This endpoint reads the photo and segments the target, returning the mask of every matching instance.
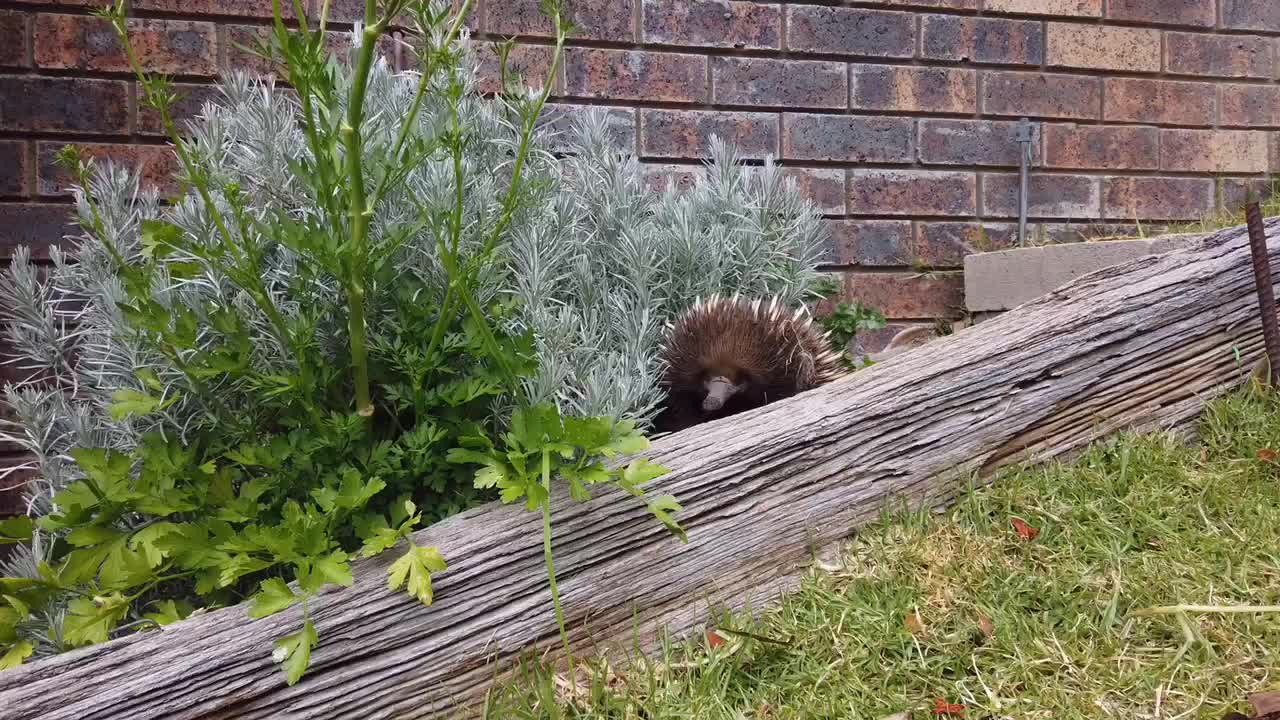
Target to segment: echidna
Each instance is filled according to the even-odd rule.
[[[674,432],[697,424],[756,408],[835,380],[846,373],[839,355],[833,351],[826,333],[817,328],[804,308],[790,313],[776,297],[765,305],[761,300],[747,302],[736,295],[730,298],[716,297],[698,301],[674,323],[660,358],[664,366],[661,384],[667,398],[655,424],[659,432]]]

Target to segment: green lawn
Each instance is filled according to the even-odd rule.
[[[992,487],[976,491],[946,514],[898,513],[859,533],[840,562],[824,564],[778,607],[754,622],[738,617],[721,625],[771,639],[767,642],[722,630],[726,642],[711,650],[707,639],[611,670],[596,664],[578,688],[530,664],[517,682],[490,696],[489,718],[752,719],[935,717],[937,699],[963,706],[965,718],[1215,718],[1233,710],[1247,713],[1246,693],[1280,689],[1280,612],[1221,613],[1198,611],[1184,615],[1195,642],[1187,643],[1178,614],[1142,616],[1144,608],[1187,604],[1224,607],[1280,605],[1280,464],[1267,451],[1280,451],[1280,399],[1250,389],[1213,404],[1201,424],[1200,444],[1190,448],[1164,436],[1125,437],[1096,447],[1071,464],[1008,473]],[[1020,533],[1015,529],[1015,518],[1035,530]]]

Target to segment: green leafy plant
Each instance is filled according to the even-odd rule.
[[[859,334],[884,328],[887,324],[883,314],[873,308],[858,303],[838,302],[827,312],[818,315],[818,322],[829,334],[833,349],[840,354],[846,366],[853,369],[857,366],[848,349]],[[829,276],[825,276],[813,284],[811,294],[821,299],[837,296],[842,289],[839,281]]]
[[[448,567],[439,549],[413,544],[414,529],[491,497],[538,498],[550,538],[550,479],[560,477],[578,499],[594,484],[613,483],[635,493],[661,469],[642,463],[611,471],[604,462],[637,446],[660,397],[657,355],[663,324],[699,296],[731,288],[798,301],[815,272],[822,231],[817,214],[771,162],[747,174],[728,145],[715,141],[706,184],[685,195],[648,193],[636,158],[616,149],[606,112],[579,117],[564,141],[562,116],[543,118],[551,83],[530,91],[502,64],[503,89],[494,98],[481,93],[464,26],[468,3],[369,1],[345,59],[331,56],[326,10],[289,28],[277,0],[267,40],[256,48],[292,87],[233,72],[187,128],[177,128],[174,85],[145,72],[131,46],[125,2],[103,12],[123,41],[146,107],[160,119],[178,155],[180,194],[169,203],[140,188],[137,174],[66,151],[80,234],[73,262],[56,248],[46,273],[20,247],[0,292],[14,363],[28,378],[4,389],[14,420],[1,435],[33,454],[27,518],[0,525],[0,541],[18,545],[0,569],[0,662],[9,665],[177,621],[200,609],[249,601],[253,616],[297,612],[297,630],[277,642],[274,655],[291,684],[301,677],[320,638],[308,602],[325,585],[349,585],[352,559],[396,550],[387,586],[430,604],[432,577]],[[396,74],[377,56],[391,19],[408,17],[419,70]],[[544,4],[556,30],[551,73],[558,67],[569,29],[555,3]],[[679,534],[673,497],[649,501],[654,516]],[[511,467],[506,488],[487,475],[498,459]]]
[[[489,432],[502,421],[493,404],[513,399],[533,367],[530,338],[496,326],[507,313],[498,298],[481,298],[478,285],[504,228],[531,198],[521,187],[535,120],[545,98],[507,103],[509,134],[520,143],[506,186],[480,188],[493,194],[483,246],[469,249],[464,160],[483,129],[463,126],[479,108],[468,101],[455,43],[464,15],[421,2],[369,3],[348,75],[327,56],[323,30],[287,30],[277,0],[273,36],[260,52],[277,61],[300,99],[265,108],[301,131],[304,145],[284,160],[294,193],[308,211],[225,173],[228,162],[209,135],[180,136],[170,113],[176,97],[166,79],[145,74],[130,44],[124,1],[100,13],[112,23],[137,74],[143,100],[169,132],[190,193],[168,213],[146,197],[121,226],[115,194],[135,180],[108,170],[104,175],[71,150],[60,158],[78,182],[82,224],[92,241],[81,246],[80,264],[98,265],[99,276],[68,269],[69,287],[112,321],[99,326],[102,344],[144,359],[125,366],[123,357],[89,353],[88,363],[110,369],[117,387],[91,407],[58,407],[66,415],[98,413],[128,433],[115,444],[80,438],[67,450],[75,465],[47,493],[47,511],[31,530],[46,533],[51,547],[29,557],[37,567],[0,581],[16,612],[0,620],[13,639],[36,610],[61,615],[54,650],[101,642],[118,633],[182,618],[191,603],[209,607],[250,599],[255,618],[302,605],[302,629],[278,641],[275,656],[292,684],[299,679],[318,640],[306,603],[324,584],[351,585],[350,560],[408,542],[408,550],[390,569],[389,585],[431,604],[430,574],[446,569],[440,553],[407,540],[424,518],[439,518],[479,499],[465,470],[444,459],[459,438]],[[378,39],[402,12],[417,21],[423,67],[403,124],[393,130],[366,122],[363,109],[372,81],[389,82],[391,75],[372,73]],[[427,163],[450,168],[448,203],[402,202],[412,212],[375,226],[393,186]],[[402,271],[405,247],[430,228],[443,281]],[[53,294],[19,272],[12,295]],[[30,410],[50,399],[30,388],[15,395]],[[441,125],[423,126],[415,118],[428,98]],[[244,81],[232,81],[231,100],[257,90]],[[211,110],[205,129],[226,133]],[[13,663],[29,655],[27,642],[9,659]],[[103,298],[102,275],[118,290]]]
[[[648,448],[648,442],[629,421],[615,423],[606,418],[564,418],[554,405],[540,405],[514,412],[509,430],[501,435],[499,446],[483,435],[466,439],[468,447],[456,448],[449,453],[450,462],[479,465],[474,477],[477,487],[497,489],[503,502],[509,504],[524,500],[528,510],[540,510],[543,520],[544,556],[555,613],[567,657],[572,658],[555,574],[552,546],[551,480],[557,476],[568,484],[569,496],[576,501],[590,500],[592,485],[613,484],[636,497],[644,498],[642,485],[669,472],[640,457],[622,468],[607,469],[603,461],[638,453]],[[688,537],[673,516],[682,509],[673,496],[664,495],[649,502],[647,508],[661,523],[685,543]]]

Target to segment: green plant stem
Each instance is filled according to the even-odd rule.
[[[544,553],[550,590],[559,631],[569,665],[570,678],[573,674],[573,659],[555,573],[552,548],[552,529],[550,499],[550,458],[549,451],[543,449],[541,467],[542,484],[545,494],[542,505]]]
[[[454,206],[450,218],[450,228],[451,246],[447,253],[442,253],[442,259],[449,273],[452,285],[456,284],[459,296],[475,323],[490,357],[496,362],[512,388],[516,387],[518,380],[515,372],[502,351],[472,290],[474,279],[470,270],[462,272],[459,259],[465,202],[465,178],[462,159],[462,130],[458,109],[458,99],[455,95],[451,108],[451,117],[453,133],[451,152],[455,186]]]
[[[347,118],[340,131],[346,147],[346,160],[349,189],[350,256],[348,264],[347,290],[350,307],[348,320],[352,369],[354,377],[356,409],[358,414],[369,418],[373,413],[370,391],[366,327],[367,323],[365,301],[369,245],[368,236],[371,208],[367,205],[363,161],[363,142],[361,129],[369,75],[376,52],[377,41],[383,32],[383,23],[374,21],[375,4],[373,0],[366,0],[366,22],[370,23],[363,32],[362,44],[349,101]]]
[[[122,44],[129,64],[152,105],[157,110],[166,133],[173,144],[177,155],[224,243],[237,262],[243,264],[245,261],[209,191],[206,177],[199,172],[176,129],[168,103],[151,98],[151,91],[146,80],[146,75],[128,38],[127,21],[122,15],[112,18],[113,26]],[[255,273],[247,273],[258,278],[257,282],[246,289],[251,298],[268,319],[283,346],[293,348],[291,334],[260,279]]]
[[[324,0],[319,18],[319,31],[322,37],[325,33],[331,5],[331,0]]]
[[[290,69],[289,78],[297,90],[303,115],[303,130],[314,159],[323,190],[317,193],[317,199],[324,204],[333,218],[339,217],[340,211],[334,200],[338,194],[330,191],[337,185],[328,154],[321,143],[315,122],[312,98],[313,85],[308,77],[299,77]],[[290,32],[284,22],[279,0],[273,0],[273,21],[278,39],[283,45]],[[328,4],[326,0],[319,31],[321,41],[324,36]]]
[[[493,232],[485,246],[482,256],[487,255],[495,248],[502,234],[513,219],[522,173],[529,151],[537,120],[551,93],[556,75],[562,62],[564,45],[567,40],[567,35],[563,27],[560,15],[557,11],[553,17],[553,24],[557,32],[556,43],[547,80],[535,104],[533,113],[525,119],[522,129],[520,146],[514,164],[511,184],[503,203],[503,213],[495,227]]]
[[[392,165],[398,164],[405,145],[411,132],[414,128],[433,73],[433,55],[428,49],[422,72],[410,110],[401,128],[392,152]],[[442,42],[442,47],[447,50],[459,32],[470,6],[470,0],[464,0],[452,25]],[[379,184],[372,196],[371,207],[375,207],[381,199],[390,183],[391,176],[389,173]]]
[[[308,25],[308,21],[302,4],[302,0],[292,0],[292,4],[294,8],[295,16],[298,20],[299,32],[305,40],[310,40],[311,34]]]
[[[443,340],[448,320],[452,314],[455,299],[453,285],[449,282],[430,341],[424,356],[429,359]]]

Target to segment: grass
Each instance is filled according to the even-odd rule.
[[[1218,210],[1214,213],[1203,217],[1200,221],[1172,229],[1173,232],[1199,233],[1206,233],[1246,224],[1245,212],[1243,206],[1235,209],[1227,209],[1225,203],[1220,201]],[[1261,196],[1252,199],[1259,203],[1262,214],[1264,218],[1280,216],[1280,189],[1274,181]]]
[[[494,691],[486,708],[487,718],[716,719],[934,718],[939,699],[962,708],[965,718],[1214,718],[1232,710],[1247,714],[1246,694],[1280,688],[1280,612],[1186,612],[1188,640],[1178,614],[1144,616],[1143,609],[1189,604],[1222,607],[1280,605],[1280,466],[1271,451],[1280,449],[1280,399],[1254,387],[1213,403],[1202,420],[1199,443],[1189,447],[1168,436],[1126,436],[1098,445],[1072,463],[1010,472],[943,514],[895,512],[858,534],[837,562],[819,564],[796,592],[757,618],[722,618],[715,648],[705,637],[614,669],[598,661],[576,686],[540,665],[526,662],[515,682]],[[1016,531],[1015,519],[1039,532]],[[761,640],[726,630],[747,630]]]

